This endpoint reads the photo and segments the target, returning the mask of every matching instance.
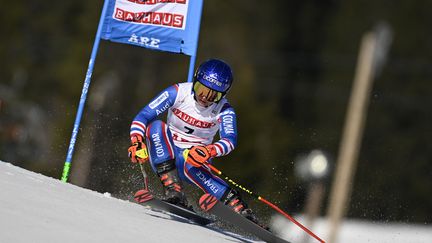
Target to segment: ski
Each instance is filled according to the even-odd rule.
[[[252,234],[266,242],[283,243],[288,243],[288,241],[282,239],[276,236],[269,231],[254,223],[246,218],[235,212],[228,207],[222,203],[215,197],[209,194],[205,194],[200,198],[199,203],[200,207],[205,211],[216,216],[222,220],[239,228],[247,232]]]
[[[194,212],[190,210],[184,208],[164,201],[154,197],[146,190],[140,190],[135,193],[134,199],[137,203],[148,206],[154,209],[165,211],[187,219],[197,224],[204,226],[214,222],[214,221],[205,217],[201,216]]]

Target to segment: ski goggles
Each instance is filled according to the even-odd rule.
[[[221,100],[224,95],[224,93],[216,91],[207,87],[198,81],[195,81],[193,88],[195,95],[199,96],[204,97],[210,102],[217,102]]]

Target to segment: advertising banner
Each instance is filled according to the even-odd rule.
[[[166,51],[185,54],[190,56],[194,56],[196,52],[201,12],[202,8],[203,0],[110,0],[106,14],[101,38],[115,42],[125,43],[162,51]]]

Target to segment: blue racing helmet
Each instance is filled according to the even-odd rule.
[[[233,75],[230,66],[222,60],[214,59],[209,59],[201,64],[197,69],[194,76],[194,82],[199,82],[205,86],[213,90],[224,94],[225,95],[231,87],[233,80]]]

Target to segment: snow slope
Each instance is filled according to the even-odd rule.
[[[71,242],[138,242],[142,243],[155,242],[204,242],[208,243],[215,242],[255,242],[232,233],[222,231],[218,229],[202,227],[188,222],[181,218],[167,213],[153,211],[137,204],[111,197],[108,193],[102,194],[53,179],[0,161],[0,243],[7,243],[33,242],[38,243],[60,242],[64,243]]]
[[[64,243],[75,242],[108,243],[115,242],[154,243],[168,242],[172,243],[183,242],[257,242],[229,232],[212,227],[202,227],[191,223],[181,218],[171,214],[153,211],[137,204],[111,197],[108,193],[103,194],[82,188],[20,168],[10,164],[0,161],[0,243],[19,243],[23,242],[42,243],[60,242]],[[341,230],[337,242],[361,243],[365,242],[390,243],[403,243],[407,242],[428,243],[432,242],[432,227],[428,225],[419,225],[396,223],[382,223],[354,220],[345,220],[341,226]],[[312,242],[318,242],[303,233],[297,226],[280,216],[274,216],[271,223],[274,232],[293,242],[304,242],[305,238]],[[325,240],[328,227],[327,220],[321,218],[314,224],[313,231]],[[304,223],[304,218],[299,215],[295,215],[298,221]]]

